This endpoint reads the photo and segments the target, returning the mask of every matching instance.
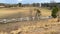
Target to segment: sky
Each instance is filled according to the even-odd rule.
[[[21,3],[25,4],[26,3],[49,3],[50,1],[54,1],[52,0],[0,0],[0,3],[4,3],[13,4]],[[60,2],[60,0],[53,0],[56,2]]]

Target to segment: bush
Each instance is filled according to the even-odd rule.
[[[56,16],[58,15],[56,15],[58,11],[58,7],[57,6],[53,6],[55,7],[53,8],[51,16],[54,18],[58,17]]]

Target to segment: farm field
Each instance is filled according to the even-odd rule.
[[[22,7],[20,8],[4,8],[0,9],[0,18],[4,18],[9,16],[12,17],[10,16],[15,17],[13,16],[17,17],[15,16],[30,16],[31,13],[29,12],[32,12],[32,16],[34,16],[36,11],[33,10],[37,7]],[[51,10],[45,9],[47,8],[37,8],[40,9],[42,16],[50,16],[51,14]],[[23,15],[21,15],[21,14],[22,14]]]
[[[60,34],[60,23],[57,22],[57,18],[55,19],[51,18],[53,19],[44,20],[34,21],[26,21],[13,23],[0,24],[0,34]],[[37,7],[22,7],[20,8],[4,8],[0,9],[0,18],[14,18],[21,17],[30,16],[30,11],[32,11],[32,16],[36,15],[35,14],[35,13],[34,9]],[[51,10],[50,10],[46,8],[36,8],[39,9],[41,12],[41,16],[51,16]]]

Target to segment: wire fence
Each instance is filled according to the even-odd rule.
[[[14,22],[18,22],[29,21],[34,21],[43,20],[48,21],[46,20],[53,18],[49,16],[45,17],[36,17],[38,18],[34,17],[24,17],[16,18],[4,19],[0,19],[0,23],[5,23]]]

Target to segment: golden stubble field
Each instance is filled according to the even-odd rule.
[[[0,9],[0,18],[4,18],[3,17],[15,15],[15,17],[19,14],[22,14],[24,16],[30,16],[32,14],[32,16],[34,16],[36,11],[33,10],[37,7],[22,7],[20,8],[4,8]],[[40,9],[42,16],[50,16],[51,14],[51,10],[49,10],[45,8],[37,8]],[[31,13],[31,12],[32,12],[33,13]],[[21,16],[22,15],[20,15],[20,16]]]
[[[0,34],[60,34],[60,23],[57,22],[57,19],[40,20],[40,21],[25,21],[25,22],[7,23],[7,24],[0,24]],[[14,17],[16,17],[18,15],[19,17],[20,15],[18,15],[18,13],[20,14],[20,13],[23,13],[23,16],[29,16],[30,15],[30,11],[32,11],[32,15],[34,16],[35,15],[34,8],[36,8],[36,7],[21,7],[21,8],[2,8],[2,9],[0,9],[0,18],[5,18],[7,15],[9,18],[11,15],[15,15]],[[47,8],[38,8],[41,11],[41,16],[50,16],[51,15],[51,10],[49,10]],[[17,15],[16,14],[17,14]]]

